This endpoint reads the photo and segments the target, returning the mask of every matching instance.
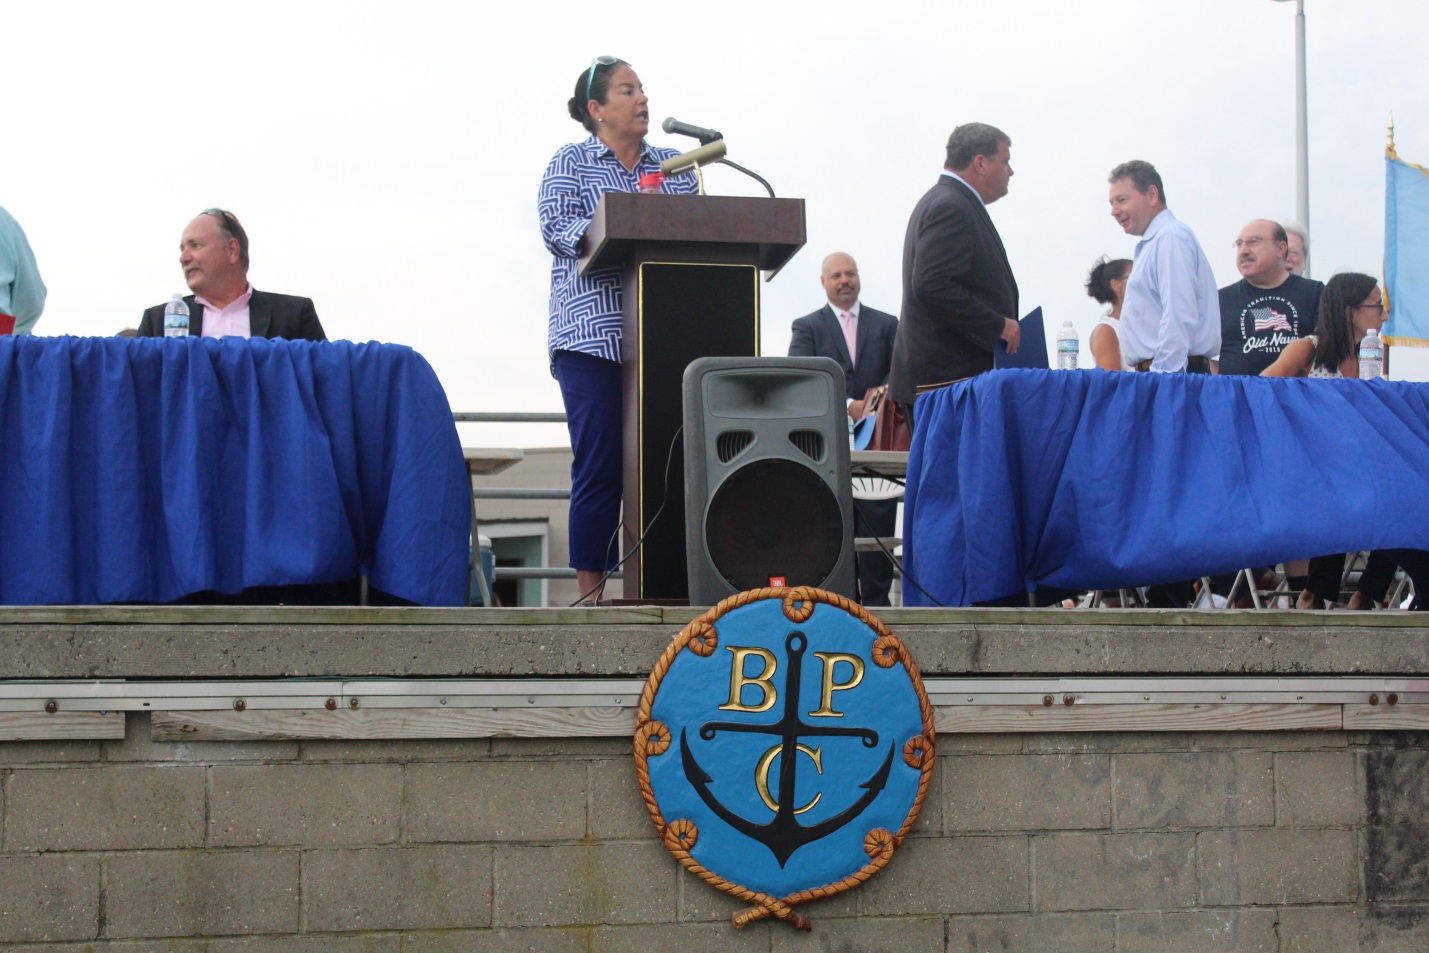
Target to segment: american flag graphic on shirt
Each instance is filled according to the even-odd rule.
[[[1281,330],[1290,333],[1295,333],[1286,315],[1279,312],[1270,307],[1263,308],[1252,308],[1250,312],[1254,319],[1254,332],[1260,332]]]

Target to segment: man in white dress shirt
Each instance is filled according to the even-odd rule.
[[[1141,159],[1119,164],[1109,175],[1111,214],[1128,234],[1142,237],[1135,250],[1133,268],[1127,284],[1121,319],[1123,360],[1141,371],[1210,373],[1210,361],[1220,353],[1220,317],[1217,285],[1207,257],[1192,230],[1175,218],[1167,207],[1162,180],[1153,165]]]

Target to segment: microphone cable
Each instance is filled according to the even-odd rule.
[[[673,436],[668,449],[663,481],[661,502],[644,531],[624,558],[604,573],[599,581],[575,601],[570,607],[579,607],[591,596],[602,591],[605,584],[615,572],[619,570],[639,551],[650,531],[656,524],[667,504],[669,496],[670,474],[673,461],[673,453],[683,432],[682,423]],[[607,555],[618,536],[623,524],[618,524],[613,532],[607,547]]]

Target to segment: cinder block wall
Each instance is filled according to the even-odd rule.
[[[1429,950],[1429,739],[1413,734],[1320,733],[996,735],[940,737],[938,780],[915,833],[888,870],[846,897],[809,905],[813,934],[764,923],[736,933],[728,921],[737,904],[683,873],[659,844],[637,794],[628,744],[617,740],[550,741],[154,743],[146,714],[134,714],[123,742],[0,744],[0,942],[8,949],[134,951],[700,951],[1186,951],[1416,951]]]

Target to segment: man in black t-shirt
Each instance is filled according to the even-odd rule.
[[[1218,290],[1222,326],[1220,360],[1217,372],[1221,374],[1256,375],[1272,364],[1286,345],[1296,339],[1313,333],[1320,296],[1324,286],[1321,282],[1294,275],[1286,271],[1287,235],[1282,225],[1268,220],[1255,220],[1244,227],[1235,243],[1237,264],[1243,280]]]

